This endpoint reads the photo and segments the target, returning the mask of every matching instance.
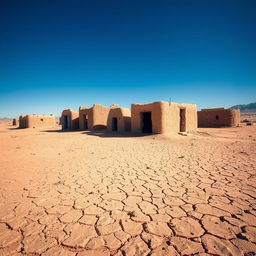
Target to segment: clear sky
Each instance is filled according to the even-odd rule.
[[[42,114],[52,113],[58,115],[66,108],[78,109],[79,105],[90,106],[95,103],[106,105],[117,104],[127,107],[132,103],[148,103],[161,100],[190,103],[196,103],[199,109],[209,107],[229,107],[236,104],[256,102],[256,0],[250,0],[131,0],[127,1],[117,0],[26,0],[0,0],[0,117],[13,117],[23,114],[35,113]]]

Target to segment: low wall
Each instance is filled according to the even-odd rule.
[[[240,110],[235,110],[229,109],[219,108],[217,109],[204,109],[200,111],[198,111],[198,127],[232,127],[239,126],[240,122]]]

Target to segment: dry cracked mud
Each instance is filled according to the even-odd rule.
[[[178,135],[164,136],[127,137],[77,132],[42,131],[34,129],[15,130],[7,123],[2,123],[0,127],[1,168],[0,193],[0,255],[59,256],[92,256],[177,255],[243,255],[247,256],[256,255],[256,126],[248,127],[217,129],[199,129],[198,133],[187,137]]]

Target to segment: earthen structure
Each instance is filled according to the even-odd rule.
[[[67,110],[63,110],[61,117],[61,121],[62,129],[64,130],[68,129],[70,130],[74,130],[79,129],[79,113],[74,111],[71,109],[65,109]]]
[[[193,131],[197,129],[197,109],[196,104],[185,104],[181,103],[167,102],[160,101],[149,104],[132,104],[131,109],[131,120],[132,132],[155,133],[184,132],[188,132]]]
[[[19,119],[15,118],[14,118],[12,123],[14,127],[15,126],[19,124]]]
[[[26,116],[24,115],[20,115],[19,118],[19,128],[27,128],[26,125]]]
[[[92,130],[90,131],[97,130],[106,129],[107,127],[107,122],[109,111],[110,111],[110,107],[106,107],[99,104],[94,104],[91,108],[81,107],[79,109],[79,126],[81,130]]]
[[[32,114],[34,115],[23,115],[19,117],[19,128],[34,128],[49,127],[54,127],[56,123],[54,115],[38,115]]]
[[[114,106],[110,109],[107,121],[107,131],[120,132],[127,132],[131,131],[131,113],[130,109],[126,108],[122,108],[118,106]]]
[[[215,108],[213,109],[203,109],[200,111],[198,111],[198,127],[232,127],[239,126],[240,122],[240,110],[227,109],[221,108]]]
[[[83,106],[80,106],[79,109],[79,126],[80,130],[92,130],[93,124],[92,112],[92,108],[88,108]]]

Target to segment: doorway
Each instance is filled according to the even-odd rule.
[[[180,127],[179,131],[181,132],[185,132],[186,130],[185,114],[185,109],[183,108],[181,108],[180,111]]]
[[[65,115],[63,117],[63,129],[68,129],[68,117],[69,116]]]
[[[141,115],[142,119],[142,123],[141,125],[142,129],[142,133],[152,133],[152,123],[151,112],[142,112]]]
[[[117,118],[112,118],[112,131],[118,131],[118,122]]]
[[[83,117],[84,121],[84,130],[88,130],[88,115],[83,115],[84,119]]]

